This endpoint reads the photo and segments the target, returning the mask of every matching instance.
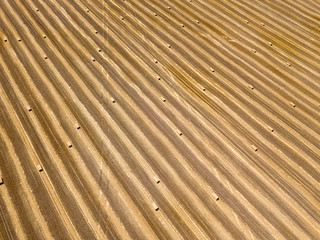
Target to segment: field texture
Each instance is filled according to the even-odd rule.
[[[0,239],[87,239],[175,239],[267,239],[320,239],[320,0],[46,0],[0,0]]]

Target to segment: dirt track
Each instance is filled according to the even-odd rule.
[[[125,0],[121,1],[67,0],[1,0],[0,8],[0,175],[3,179],[0,189],[0,239],[269,239],[320,239],[320,0],[251,1],[239,0],[218,1],[210,0]]]

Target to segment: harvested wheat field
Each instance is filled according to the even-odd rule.
[[[0,239],[86,239],[147,239],[250,239],[320,239],[320,0],[314,0],[85,0],[0,0]]]

